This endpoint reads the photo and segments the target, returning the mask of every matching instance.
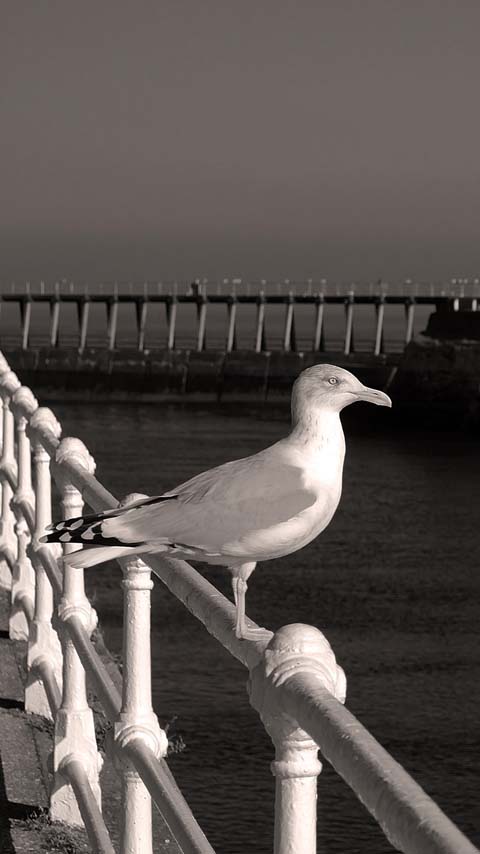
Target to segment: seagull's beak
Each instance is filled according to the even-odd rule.
[[[383,392],[378,390],[363,386],[356,394],[358,400],[363,400],[378,405],[383,406],[392,407],[392,402],[389,396]]]

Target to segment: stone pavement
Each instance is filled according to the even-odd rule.
[[[24,711],[24,695],[26,643],[8,640],[8,615],[9,593],[0,587],[0,854],[88,854],[91,850],[85,831],[50,821],[48,815],[48,793],[51,784],[50,759],[52,748],[53,723],[47,719]],[[104,764],[101,777],[104,818],[116,850],[120,849],[119,832],[121,809],[120,781],[111,762],[107,760]],[[158,812],[153,809],[154,851],[160,854],[180,854],[180,850]],[[104,649],[104,661],[114,679],[119,679],[118,671],[108,652]],[[97,733],[108,728],[108,723],[96,713]]]
[[[0,851],[4,854],[36,854],[43,851],[76,854],[90,851],[85,833],[80,830],[68,828],[48,820],[49,757],[52,747],[53,724],[40,716],[24,713],[24,679],[23,660],[26,654],[26,644],[8,640],[8,592],[0,589]]]

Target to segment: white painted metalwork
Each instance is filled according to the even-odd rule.
[[[10,402],[13,395],[20,386],[20,382],[14,373],[7,368],[0,378],[0,393],[2,400],[3,417],[2,422],[2,450],[0,462],[0,468],[2,480],[2,514],[0,534],[0,555],[2,562],[0,572],[1,585],[10,589],[11,583],[8,574],[8,567],[11,567],[16,556],[15,549],[14,515],[11,503],[17,474],[14,450],[14,417],[10,407]]]
[[[52,818],[72,824],[83,824],[80,806],[68,770],[74,762],[80,762],[86,780],[97,805],[101,807],[101,793],[99,779],[102,761],[96,742],[93,713],[88,704],[85,669],[68,632],[64,630],[61,634],[63,658],[63,692],[61,704],[55,717],[54,747],[53,758],[54,784],[51,795],[50,808]],[[76,459],[90,474],[94,474],[95,466],[94,461],[81,441],[74,438],[66,438],[59,443],[55,455],[55,476],[61,491],[61,502],[62,514],[66,519],[83,513],[83,501],[82,494],[62,468],[62,462],[67,459]],[[97,616],[85,594],[83,572],[67,565],[63,572],[63,583],[62,596],[58,604],[58,616],[63,623],[69,616],[76,615],[89,638],[97,624]],[[65,555],[79,547],[73,544],[65,544],[63,548]]]
[[[34,498],[31,475],[31,452],[30,441],[26,433],[27,422],[26,412],[30,419],[39,405],[28,387],[22,386],[11,397],[11,407],[14,415],[18,406],[16,421],[18,468],[17,487],[11,503],[16,519],[15,528],[18,550],[12,571],[11,608],[9,623],[9,634],[12,639],[29,640],[29,622],[33,621],[35,596],[35,573],[27,551],[31,541],[30,526],[33,520],[31,515],[28,519],[28,507],[33,506]]]
[[[42,668],[52,672],[61,694],[62,662],[62,654],[59,639],[52,623],[52,619],[54,607],[52,586],[43,566],[37,557],[38,541],[52,520],[51,500],[50,457],[38,433],[49,433],[53,439],[58,439],[62,430],[51,410],[43,407],[36,409],[29,419],[27,429],[33,445],[33,459],[35,471],[35,516],[33,536],[30,552],[36,576],[34,617],[30,625],[27,658],[28,677],[25,692],[25,710],[49,717],[53,717],[48,695],[48,689],[42,674]],[[53,553],[57,557],[59,553],[58,546]]]
[[[55,718],[54,783],[50,801],[51,816],[73,824],[84,823],[95,851],[110,854],[114,852],[102,815],[99,776],[101,762],[95,740],[92,711],[88,706],[85,680],[87,676],[114,728],[113,751],[123,790],[121,854],[149,854],[152,850],[151,798],[160,810],[181,850],[190,854],[214,854],[191,813],[165,762],[167,740],[152,709],[150,666],[150,595],[152,570],[234,657],[249,669],[249,696],[275,746],[275,758],[271,767],[276,779],[274,854],[314,854],[316,847],[316,812],[317,778],[321,770],[318,748],[377,819],[393,846],[409,854],[472,854],[477,850],[344,706],[346,680],[327,641],[317,628],[296,624],[262,635],[262,640],[239,640],[235,634],[235,607],[187,563],[170,558],[122,559],[124,600],[123,692],[121,698],[90,638],[97,619],[84,591],[83,570],[64,568],[58,547],[37,542],[51,518],[51,470],[60,490],[63,516],[82,515],[84,500],[95,510],[115,508],[119,503],[94,476],[94,462],[81,441],[69,438],[60,441],[60,428],[51,410],[40,408],[32,394],[21,386],[0,354],[0,392],[3,408],[3,440],[0,474],[2,490],[1,583],[12,590],[11,637],[29,637],[26,708]],[[30,442],[35,470],[35,492],[31,487]],[[321,319],[318,315],[315,344],[320,345]],[[381,323],[377,324],[377,341],[380,345]],[[54,598],[56,623],[52,623]]]

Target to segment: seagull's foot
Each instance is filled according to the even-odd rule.
[[[241,626],[237,626],[235,632],[235,636],[239,639],[260,642],[268,643],[273,636],[273,632],[263,627],[253,625],[251,626],[244,624]]]

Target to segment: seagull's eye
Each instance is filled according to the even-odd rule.
[[[330,377],[328,380],[329,384],[334,385],[338,383],[338,379],[335,377]]]

